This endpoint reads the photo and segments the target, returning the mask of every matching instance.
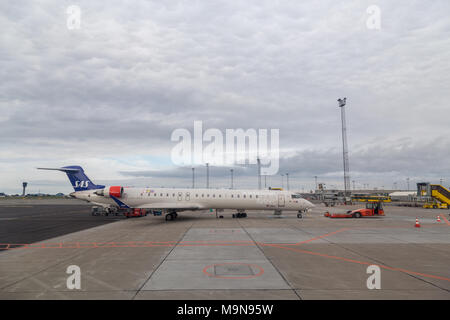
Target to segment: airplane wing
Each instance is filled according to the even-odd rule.
[[[195,203],[153,203],[151,204],[146,204],[134,207],[136,208],[143,209],[166,209],[185,210],[195,210],[208,209],[203,205]]]

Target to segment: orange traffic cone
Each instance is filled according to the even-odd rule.
[[[437,222],[441,222],[440,217],[441,216],[437,216]]]
[[[415,226],[416,228],[420,228],[421,227],[419,221],[417,217],[416,219]]]

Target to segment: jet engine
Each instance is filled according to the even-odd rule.
[[[95,191],[95,194],[106,197],[110,197],[112,196],[117,198],[121,198],[123,194],[123,187],[119,186],[108,186],[110,187],[106,187],[103,189]]]

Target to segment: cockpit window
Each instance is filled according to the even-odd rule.
[[[292,194],[291,197],[293,199],[297,199],[301,198],[300,194]]]

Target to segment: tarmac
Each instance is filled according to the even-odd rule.
[[[310,299],[450,299],[450,219],[448,210],[385,206],[386,216],[355,219],[331,219],[323,216],[324,211],[341,212],[363,206],[357,205],[328,208],[318,205],[301,219],[296,218],[296,212],[283,212],[283,216],[275,216],[269,211],[248,211],[248,218],[231,219],[231,211],[219,213],[225,217],[218,220],[214,212],[181,212],[175,221],[166,222],[163,217],[153,216],[125,219],[121,217],[94,217],[89,215],[89,206],[73,203],[65,205],[47,202],[29,203],[24,207],[18,204],[8,207],[3,200],[0,204],[0,222],[17,221],[16,229],[1,230],[0,275],[0,299],[250,299],[254,300],[277,299],[289,300]],[[50,226],[51,232],[37,228],[26,229],[32,218],[19,218],[28,215],[39,215],[44,211],[48,214],[33,220],[60,220]],[[67,268],[74,265],[80,268],[81,289],[69,289]],[[369,289],[367,285],[369,276],[368,267],[374,265],[380,268],[380,289]],[[67,225],[77,225],[77,220],[90,222],[71,230]],[[421,222],[421,228],[414,227],[416,217]],[[437,214],[441,216],[441,222],[436,221]],[[20,225],[24,228],[21,237]]]
[[[7,243],[11,244],[20,243],[32,243],[52,238],[74,232],[116,221],[123,217],[106,216],[90,216],[90,206],[85,203],[75,199],[47,199],[43,200],[33,199],[9,199],[0,201],[0,243]],[[0,254],[5,246],[0,246]]]

